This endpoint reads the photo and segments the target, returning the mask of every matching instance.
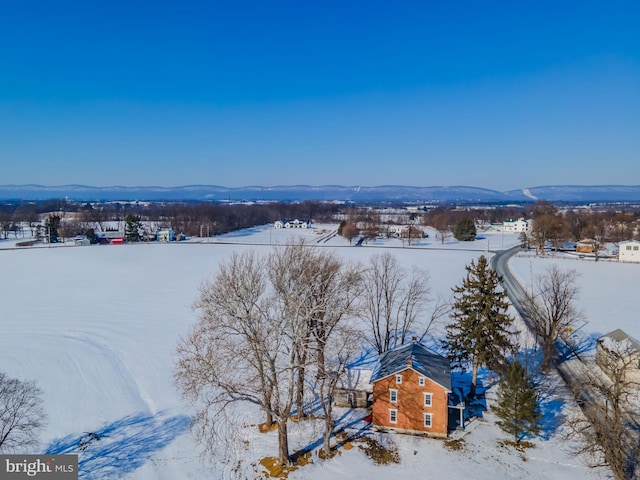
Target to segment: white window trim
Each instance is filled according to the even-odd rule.
[[[433,424],[433,415],[430,413],[424,413],[423,422],[424,428],[432,428]],[[429,425],[427,425],[427,419],[429,419]]]
[[[389,397],[390,403],[397,403],[398,399],[398,390],[396,389],[390,389],[389,392]],[[395,401],[393,398],[395,394]]]
[[[424,386],[425,384],[425,377],[419,377],[419,386]]]
[[[393,424],[397,424],[398,416],[398,410],[396,409],[390,409],[389,412],[389,422]],[[393,416],[395,416],[395,420],[394,421]]]
[[[402,375],[400,374],[396,374],[396,384],[401,384],[402,382]]]
[[[431,407],[433,404],[433,394],[429,392],[425,392],[424,395],[424,404],[422,404],[426,407]],[[427,398],[429,398],[429,403],[427,403]]]

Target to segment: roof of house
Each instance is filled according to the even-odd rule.
[[[611,349],[610,341],[618,344],[623,343],[627,343],[629,346],[629,353],[634,352],[640,352],[640,343],[621,329],[617,329],[613,331],[598,338],[598,343],[606,348]]]
[[[631,240],[627,240],[619,242],[620,245],[630,243],[640,243],[640,240],[637,240],[633,239]]]
[[[372,369],[348,368],[342,376],[338,380],[338,388],[350,390],[360,390],[368,392],[372,391],[371,379]]]
[[[449,360],[445,357],[427,348],[416,342],[412,342],[395,349],[386,352],[381,355],[377,366],[371,378],[371,382],[375,382],[406,369],[410,368],[439,384],[447,390],[451,392],[451,369]]]

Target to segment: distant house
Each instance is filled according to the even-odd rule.
[[[397,238],[408,235],[409,226],[405,225],[389,225],[388,228],[388,236],[399,237]]]
[[[80,236],[65,240],[65,245],[74,246],[85,246],[90,245],[90,240],[83,236]]]
[[[292,220],[285,220],[287,221],[277,220],[274,224],[274,228],[300,228],[305,229],[309,227],[312,221],[308,220],[303,220],[296,219]]]
[[[448,433],[448,424],[449,396],[451,392],[451,372],[449,360],[414,341],[408,344],[382,354],[371,378],[373,385],[372,426],[377,429],[439,437],[446,437]]]
[[[630,240],[628,241],[623,241],[619,243],[618,256],[619,261],[630,262],[640,262],[640,240]]]
[[[117,230],[107,230],[97,234],[98,239],[98,243],[103,244],[120,244],[124,243],[124,239],[125,237],[124,232]]]
[[[334,394],[334,402],[337,407],[364,408],[368,408],[371,403],[373,389],[370,380],[373,372],[371,369],[349,368],[345,372],[339,379]]]
[[[612,376],[615,365],[626,366],[624,374],[626,378],[629,378],[636,382],[640,382],[640,343],[621,329],[617,329],[597,339],[596,348],[596,362],[600,367],[608,376]]]
[[[172,242],[176,240],[176,235],[173,229],[171,228],[159,228],[156,232],[156,237],[157,241],[162,242]]]
[[[523,218],[516,219],[510,219],[504,220],[502,225],[502,229],[504,233],[520,233],[525,232],[525,233],[529,231],[529,222]]]
[[[596,240],[592,239],[584,239],[577,242],[575,248],[577,253],[595,253],[598,248],[598,244]]]

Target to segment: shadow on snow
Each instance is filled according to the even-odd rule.
[[[146,413],[137,413],[123,418],[91,432],[85,432],[54,440],[46,449],[45,454],[78,454],[79,479],[105,479],[120,478],[142,466],[155,452],[163,448],[189,428],[191,419],[184,415],[170,416],[161,413],[154,416]]]

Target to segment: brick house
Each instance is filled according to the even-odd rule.
[[[372,422],[373,427],[382,430],[394,430],[399,432],[438,437],[446,437],[448,433],[448,425],[449,395],[451,391],[451,372],[449,360],[414,341],[413,342],[382,354],[371,379],[373,386]]]

